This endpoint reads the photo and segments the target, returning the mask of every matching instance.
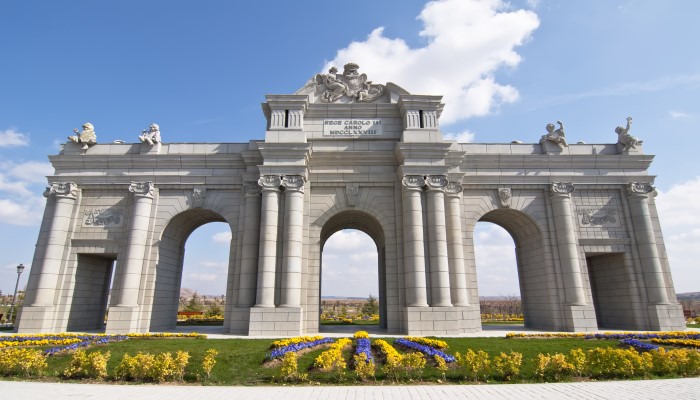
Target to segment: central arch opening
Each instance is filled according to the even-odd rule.
[[[378,222],[371,216],[365,213],[356,211],[346,211],[331,218],[324,226],[321,233],[321,270],[319,294],[319,330],[329,332],[367,330],[376,331],[386,329],[386,299],[384,234]]]

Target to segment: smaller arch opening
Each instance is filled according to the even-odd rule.
[[[205,314],[208,303],[225,301],[225,294],[230,253],[230,227],[220,214],[206,209],[196,208],[184,212],[174,217],[165,229],[158,247],[158,253],[151,320],[151,330],[170,330],[175,329],[179,310],[192,303],[192,308],[202,308],[201,312]],[[225,243],[216,243],[214,236],[221,232],[225,232],[217,238]],[[192,290],[184,292],[185,296],[181,296],[182,287]],[[195,290],[198,298],[191,302]]]
[[[516,256],[515,244],[513,238],[507,230],[497,224],[488,222],[478,222],[475,227],[474,234],[475,255],[480,309],[483,326],[524,325],[519,319],[522,314],[521,295]]]
[[[482,247],[475,250],[477,259],[477,276],[482,314],[522,314],[524,321],[503,321],[514,324],[522,324],[529,328],[552,329],[557,326],[553,311],[556,301],[551,298],[555,294],[547,277],[551,275],[551,266],[547,261],[541,230],[536,221],[523,212],[511,209],[496,209],[482,216],[477,224],[479,229],[475,229],[475,245]],[[490,301],[493,307],[484,307],[484,300]],[[486,289],[490,287],[497,289]]]

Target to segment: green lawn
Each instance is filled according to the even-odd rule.
[[[374,325],[378,326],[379,325],[379,321],[377,320],[373,321],[365,320],[355,320],[354,319],[352,323],[346,323],[341,321],[321,320],[320,323],[321,325],[332,326],[344,325],[348,326],[357,325],[364,325],[362,326],[370,325]]]
[[[188,351],[191,356],[190,363],[186,371],[185,381],[194,382],[201,373],[201,362],[207,349],[214,348],[219,352],[216,365],[212,373],[210,384],[221,385],[268,385],[275,384],[273,378],[279,371],[280,367],[268,368],[261,365],[273,340],[265,339],[130,339],[123,342],[112,343],[103,347],[93,348],[88,351],[111,351],[111,357],[108,364],[108,372],[112,372],[121,359],[124,353],[134,354],[140,351],[153,353],[166,352],[174,353],[179,350]],[[453,354],[458,351],[462,353],[468,348],[487,351],[492,358],[501,352],[517,351],[523,354],[522,377],[517,381],[533,381],[533,373],[535,369],[535,360],[538,353],[565,353],[574,348],[590,349],[596,347],[618,346],[618,341],[604,340],[599,341],[563,338],[547,339],[464,338],[444,338],[449,345],[448,353]],[[335,378],[309,369],[315,357],[326,348],[318,348],[301,356],[299,360],[299,370],[308,372],[310,381],[324,383],[336,383]],[[57,379],[57,372],[65,369],[71,359],[70,355],[50,357],[48,379]],[[431,366],[427,366],[423,375],[425,381],[437,381],[442,375]],[[455,384],[460,382],[455,373],[448,373],[447,379]],[[386,378],[379,367],[376,380],[380,383]],[[347,372],[348,382],[354,383],[354,372]],[[350,349],[345,352],[346,359],[351,358]],[[390,343],[394,339],[386,339]]]

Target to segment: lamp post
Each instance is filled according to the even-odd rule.
[[[17,267],[17,280],[13,296],[10,310],[8,322],[12,323],[13,314],[14,310],[15,303],[20,277],[21,274],[25,268],[25,266],[24,265],[20,263]]]

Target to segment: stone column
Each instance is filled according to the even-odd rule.
[[[301,303],[303,232],[304,179],[304,177],[299,175],[285,175],[281,183],[285,188],[285,198],[284,231],[283,235],[284,247],[282,270],[282,278],[281,307],[300,307]]]
[[[448,183],[447,178],[443,175],[433,175],[427,177],[426,181],[427,185],[427,207],[428,239],[430,256],[429,269],[431,280],[431,306],[436,307],[451,307],[450,281],[446,223],[445,212],[445,197],[444,190]]]
[[[551,196],[553,213],[555,228],[563,279],[566,301],[570,305],[586,305],[583,287],[577,242],[571,203],[570,195],[574,190],[574,183],[556,182],[551,185]]]
[[[425,263],[422,206],[421,201],[422,188],[425,184],[424,177],[417,175],[407,175],[402,178],[403,192],[403,214],[404,244],[404,256],[406,299],[406,305],[410,307],[427,307],[427,291],[425,272]]]
[[[31,306],[53,306],[55,294],[58,282],[58,277],[69,232],[71,219],[76,202],[78,187],[72,182],[64,182],[60,183],[52,183],[44,193],[45,197],[55,196],[55,204],[53,216],[49,227],[45,253],[43,262],[37,272],[32,271],[32,275],[36,275],[38,279],[35,296]]]
[[[133,199],[132,214],[127,244],[126,254],[124,261],[122,280],[117,306],[138,306],[138,297],[143,269],[144,257],[147,245],[148,231],[150,222],[151,210],[154,194],[154,186],[152,182],[132,182],[129,187],[129,192],[133,193]]]
[[[462,190],[461,184],[452,182],[445,187],[445,192],[447,208],[446,212],[447,234],[451,299],[454,306],[468,306],[469,302],[466,281],[466,271],[464,261],[463,239],[461,219],[461,198],[460,194]]]
[[[275,276],[277,256],[278,219],[279,207],[279,197],[281,181],[280,176],[274,175],[264,175],[257,181],[262,190],[262,201],[260,219],[260,230],[257,287],[256,307],[274,307],[275,283]]]
[[[241,269],[239,279],[239,289],[237,303],[238,307],[249,307],[254,305],[256,300],[256,289],[258,257],[260,234],[260,212],[261,204],[260,187],[257,182],[245,182],[243,186],[243,191],[245,192],[244,217],[243,221],[244,229],[241,258]]]
[[[643,270],[649,302],[653,304],[668,304],[668,300],[663,272],[660,260],[648,203],[648,194],[654,190],[650,183],[640,182],[634,182],[629,184],[628,189],[628,198],[631,216],[634,229],[634,236],[638,248],[641,264]]]

